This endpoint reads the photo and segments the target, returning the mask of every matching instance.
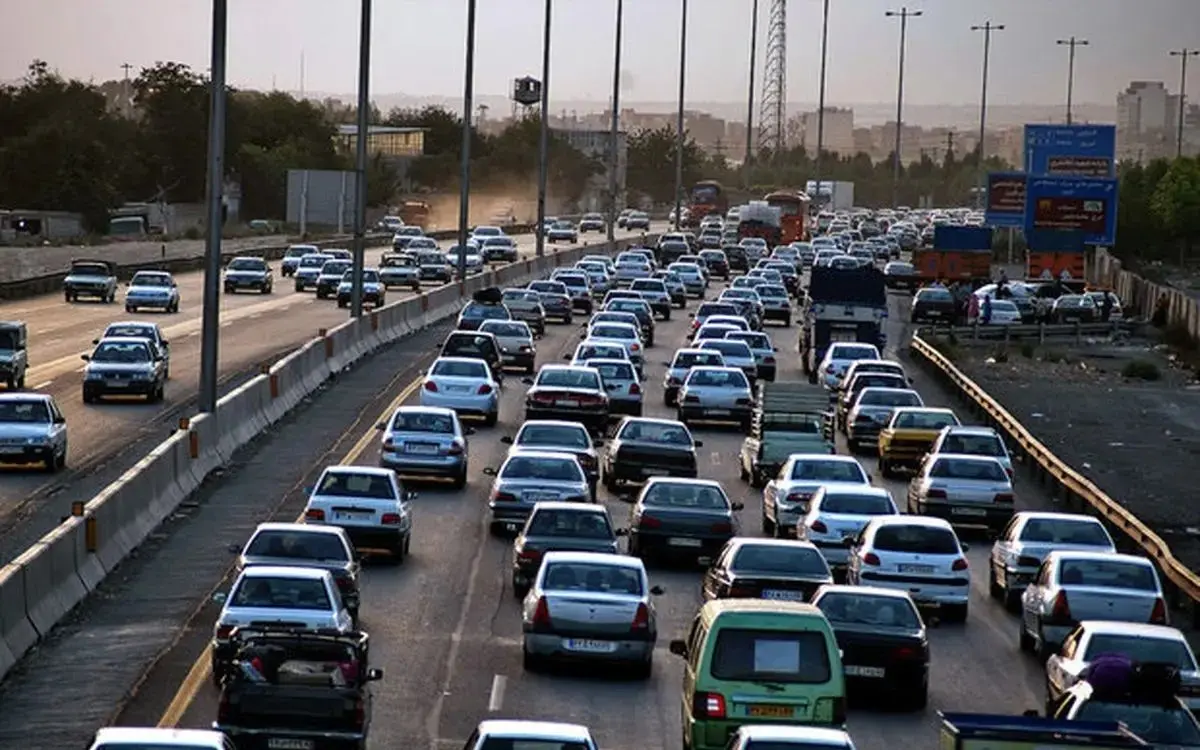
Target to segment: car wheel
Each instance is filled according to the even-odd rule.
[[[632,673],[634,678],[640,680],[646,680],[650,679],[653,673],[653,660],[650,658],[638,664],[633,668]]]
[[[541,657],[534,655],[523,649],[522,654],[523,655],[522,664],[524,670],[530,672],[540,672],[543,665]]]
[[[397,542],[390,551],[393,564],[398,565],[403,564],[407,555],[408,542],[407,544],[407,538]]]
[[[459,490],[467,486],[467,467],[464,466],[462,470],[457,474],[454,475],[454,489]]]
[[[1019,635],[1018,642],[1020,651],[1030,653],[1034,652],[1035,643],[1035,639],[1027,630],[1024,623],[1024,614],[1023,612],[1018,620]]]
[[[519,600],[523,600],[528,593],[530,587],[526,584],[520,584],[514,579],[512,582],[512,592],[515,599]]]
[[[923,682],[919,685],[915,686],[908,692],[908,696],[905,702],[912,711],[917,712],[924,711],[928,704],[928,682]]]
[[[125,308],[126,313],[132,314],[137,312],[135,307],[130,305],[126,305]]]

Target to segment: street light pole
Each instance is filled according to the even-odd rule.
[[[977,204],[982,206],[984,201],[985,147],[989,65],[990,55],[990,43],[992,32],[1005,30],[1004,24],[994,24],[989,20],[982,25],[971,26],[971,31],[982,31],[984,35],[984,43],[982,73],[980,118],[978,156],[978,185]]]
[[[213,0],[211,56],[210,105],[208,130],[207,177],[207,231],[205,247],[205,270],[203,294],[201,360],[199,391],[199,412],[215,414],[218,397],[221,250],[224,213],[223,207],[224,158],[226,123],[226,92],[227,0]]]
[[[1068,66],[1067,96],[1066,105],[1066,124],[1072,124],[1073,118],[1073,99],[1074,77],[1076,48],[1091,44],[1088,40],[1072,36],[1068,39],[1063,39],[1057,40],[1056,45],[1069,47]]]
[[[683,225],[681,213],[682,207],[681,195],[683,188],[683,153],[685,144],[684,121],[685,87],[687,29],[688,0],[681,0],[681,7],[680,55],[678,77],[677,145],[675,159],[675,229],[680,229]]]
[[[895,134],[895,147],[893,157],[893,207],[897,207],[899,203],[899,191],[902,167],[901,156],[903,100],[906,44],[907,24],[908,19],[923,16],[923,10],[910,10],[906,7],[902,7],[900,11],[888,11],[884,14],[889,17],[900,17],[899,61],[897,106]]]
[[[743,182],[745,186],[749,186],[749,172],[753,156],[753,115],[756,62],[759,0],[753,0],[751,24],[748,93],[747,103],[746,136],[745,151],[743,163]]]
[[[363,272],[365,261],[366,208],[368,187],[368,144],[370,106],[369,89],[372,7],[372,0],[362,0],[361,4],[356,152],[356,183],[354,225],[353,270],[351,292],[351,315],[357,318],[363,315]]]
[[[552,25],[551,0],[545,0],[544,13],[540,111],[539,112],[539,137],[537,215],[537,223],[535,231],[535,255],[542,258],[545,252],[545,225],[548,172],[549,124],[548,97],[549,89],[551,30]]]
[[[819,89],[817,147],[815,161],[815,183],[816,193],[813,205],[818,205],[820,201],[822,174],[822,160],[824,148],[824,127],[827,73],[829,16],[830,0],[824,0],[823,9],[820,72]]]
[[[473,102],[476,17],[477,0],[468,0],[465,73],[464,78],[463,133],[461,149],[460,198],[458,229],[458,279],[465,282],[467,273],[466,268],[469,220],[470,166],[473,129]]]
[[[1187,71],[1187,62],[1189,57],[1200,55],[1200,50],[1184,48],[1183,49],[1170,51],[1170,56],[1177,56],[1181,58],[1181,65],[1180,88],[1178,108],[1177,137],[1177,158],[1183,158],[1183,139],[1185,119]]]
[[[607,222],[607,238],[610,245],[615,241],[615,228],[617,216],[617,203],[619,154],[618,150],[619,116],[620,72],[622,47],[623,15],[623,0],[617,0],[614,62],[612,92],[612,107],[610,131],[610,150],[608,155],[609,185],[609,200]]]

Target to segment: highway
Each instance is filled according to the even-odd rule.
[[[400,567],[369,565],[364,575],[363,626],[373,634],[372,660],[386,672],[377,688],[370,747],[459,747],[478,721],[486,717],[539,718],[579,721],[591,726],[602,748],[680,747],[679,712],[681,664],[665,650],[668,639],[680,636],[699,603],[699,570],[652,570],[652,580],[668,590],[658,601],[659,645],[652,680],[637,683],[613,676],[525,675],[521,669],[519,612],[508,585],[510,546],[487,534],[484,467],[498,465],[506,449],[496,438],[513,432],[522,420],[520,382],[511,379],[505,391],[500,424],[471,438],[471,482],[462,493],[422,486],[416,505],[412,556]],[[79,615],[57,642],[53,639],[1,691],[0,744],[20,738],[28,748],[66,746],[110,719],[115,705],[118,723],[206,727],[215,715],[216,693],[207,679],[205,647],[216,611],[202,603],[232,559],[223,546],[243,540],[257,520],[295,518],[303,503],[303,490],[324,464],[343,461],[374,465],[378,455],[374,424],[412,394],[415,367],[427,364],[443,328],[420,336],[405,352],[390,351],[316,400],[311,407],[277,430],[253,457],[214,486],[176,530],[164,529],[161,543],[142,554],[108,596]],[[1017,620],[988,599],[984,575],[988,544],[973,539],[969,557],[974,573],[972,608],[966,625],[945,625],[931,632],[933,659],[929,709],[919,714],[894,713],[853,704],[848,726],[861,748],[928,748],[936,742],[937,710],[1015,713],[1042,705],[1044,676],[1039,665],[1017,652]],[[732,498],[747,503],[741,517],[742,534],[758,534],[759,494],[738,480],[734,457],[742,437],[731,430],[701,429],[704,476],[721,480]],[[659,324],[659,342],[648,359],[647,415],[669,415],[661,401],[662,362],[684,341],[685,316]],[[579,329],[555,326],[539,344],[539,362],[555,362],[576,343]],[[781,377],[800,377],[794,353],[797,328],[769,328],[784,356]],[[1018,508],[1046,508],[1051,503],[1031,482],[1018,482]],[[905,300],[893,297],[889,338],[893,345],[904,337]],[[909,368],[928,403],[948,406],[945,395],[917,369]],[[627,518],[629,506],[606,495],[605,501],[616,519]],[[905,484],[888,480],[881,483],[902,499]],[[186,629],[169,618],[195,612]],[[138,683],[141,664],[154,664]]]
[[[203,276],[202,271],[177,275],[182,302],[179,314],[149,312],[127,315],[122,306],[124,287],[119,290],[117,304],[107,305],[88,300],[68,305],[59,294],[0,303],[0,320],[24,320],[29,326],[29,368],[25,384],[31,389],[52,394],[67,418],[69,431],[68,471],[52,476],[34,468],[0,467],[0,555],[8,562],[53,526],[68,512],[72,501],[87,500],[173,430],[178,416],[192,406],[198,390]],[[274,294],[241,293],[221,296],[220,370],[223,393],[256,372],[261,363],[270,362],[348,316],[331,301],[317,301],[313,292],[295,293],[291,281],[280,276],[277,261]],[[81,396],[81,379],[85,364],[80,358],[110,322],[137,318],[158,321],[171,345],[171,377],[163,404],[147,404],[141,399],[84,405]],[[533,235],[517,236],[522,257],[534,255]],[[390,289],[387,301],[394,302],[411,293],[406,289]],[[376,263],[383,248],[368,251],[368,265]],[[586,242],[599,242],[597,235],[588,235]]]

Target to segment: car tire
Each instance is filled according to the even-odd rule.
[[[996,568],[994,562],[989,564],[989,594],[992,599],[1002,601],[1005,594],[1004,588],[997,582]]]
[[[454,477],[452,486],[456,490],[461,490],[466,487],[468,480],[468,473],[465,467],[462,471]]]
[[[1023,612],[1021,616],[1018,620],[1018,643],[1020,652],[1033,653],[1036,643],[1034,637],[1030,635],[1025,627],[1024,623]]]
[[[136,312],[136,307],[127,304],[125,307],[125,312],[129,314],[135,314]]]
[[[515,599],[519,601],[524,599],[530,590],[530,586],[526,584],[520,584],[513,580],[512,583],[512,592]]]
[[[298,284],[294,285],[294,291],[298,293],[300,293],[304,291],[304,287],[301,285]]]
[[[922,712],[927,708],[928,702],[928,683],[923,681],[920,685],[914,686],[907,692],[907,697],[905,702],[910,710],[914,712]]]
[[[483,424],[487,427],[495,427],[498,422],[498,413],[491,413],[486,416]]]
[[[648,680],[652,677],[653,671],[653,659],[651,658],[636,665],[632,670],[633,678],[639,680]]]

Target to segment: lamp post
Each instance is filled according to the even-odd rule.
[[[758,12],[759,4],[758,0],[753,0],[752,9],[750,44],[748,93],[747,100],[746,139],[743,166],[743,182],[745,186],[749,186],[749,172],[753,156],[753,113],[757,42]]]
[[[1076,48],[1091,44],[1088,40],[1072,36],[1067,39],[1063,39],[1057,40],[1056,44],[1060,46],[1065,46],[1069,47],[1068,64],[1067,96],[1066,105],[1066,124],[1072,124],[1073,118],[1073,95],[1075,62]]]
[[[681,194],[683,189],[683,153],[685,144],[684,121],[686,54],[688,0],[681,0],[682,10],[681,14],[680,53],[678,77],[677,145],[675,159],[675,193],[674,197],[675,213],[675,228],[679,229],[683,225],[681,212],[682,208]]]
[[[363,313],[363,272],[365,261],[366,208],[368,187],[368,153],[367,146],[370,123],[369,119],[370,109],[369,88],[372,0],[361,0],[359,63],[357,102],[356,183],[354,223],[353,268],[351,291],[351,316],[360,318]]]
[[[895,142],[895,147],[893,157],[893,207],[897,207],[899,203],[899,190],[902,166],[901,158],[902,124],[904,81],[907,27],[908,19],[923,16],[923,10],[911,10],[903,6],[900,11],[886,11],[886,17],[900,17],[900,31],[898,73],[898,85]]]
[[[1200,50],[1184,48],[1183,49],[1170,51],[1170,56],[1177,56],[1181,58],[1180,90],[1178,108],[1177,135],[1177,158],[1183,158],[1183,139],[1185,119],[1187,71],[1187,62],[1189,57],[1200,55]]]
[[[617,204],[619,155],[618,148],[619,120],[620,71],[621,62],[623,21],[623,0],[617,0],[614,61],[612,91],[612,108],[610,130],[610,148],[608,156],[609,186],[607,228],[607,239],[610,245],[615,241],[615,228],[617,217]]]
[[[538,183],[537,204],[537,224],[535,230],[535,256],[542,257],[545,253],[545,224],[548,171],[549,123],[548,103],[552,17],[551,10],[551,0],[546,0],[544,10],[541,92],[539,119]]]
[[[978,156],[978,190],[977,199],[978,205],[982,206],[984,201],[985,147],[989,65],[990,55],[990,43],[992,32],[1005,30],[1004,24],[994,24],[989,20],[982,25],[975,25],[971,27],[971,31],[983,31],[984,41],[982,72],[981,99]]]
[[[819,89],[817,146],[815,160],[815,187],[816,193],[814,205],[819,204],[821,193],[822,169],[822,161],[824,146],[824,127],[827,73],[829,16],[830,0],[824,0],[823,7],[821,53]]]
[[[201,360],[199,391],[199,412],[204,413],[215,413],[218,396],[218,362],[219,358],[221,246],[224,215],[223,204],[224,157],[226,125],[226,92],[227,0],[213,0],[212,19],[210,102],[208,133],[206,206],[207,210],[207,232],[205,246],[205,270],[203,294]]]
[[[474,64],[476,20],[476,0],[468,0],[466,50],[466,57],[464,78],[463,131],[461,150],[460,199],[458,230],[458,279],[465,282],[466,276],[467,246],[469,227],[470,165],[473,128],[472,114],[473,110]]]

